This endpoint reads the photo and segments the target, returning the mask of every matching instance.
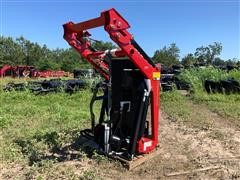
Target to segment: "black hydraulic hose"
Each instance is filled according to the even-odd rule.
[[[131,41],[131,43],[142,55],[148,62],[150,64],[154,67],[155,67],[155,65],[151,59],[146,53],[139,45],[133,38]]]
[[[104,94],[102,104],[100,115],[99,120],[99,124],[102,124],[104,120],[105,116],[105,111],[108,115],[108,106],[107,99],[108,95],[108,91],[107,87],[104,91]]]
[[[93,111],[93,105],[96,99],[97,91],[98,93],[98,89],[96,86],[94,90],[93,89],[93,94],[90,104],[90,111],[91,121],[92,133],[94,131],[95,125],[95,115]]]
[[[142,117],[142,122],[140,126],[138,137],[138,138],[142,137],[143,133],[144,135],[146,121],[148,109],[150,100],[149,95],[144,97],[147,99],[145,99],[143,112]],[[148,126],[147,129],[148,130],[149,130]]]
[[[124,106],[120,109],[120,112],[119,121],[118,121],[114,131],[112,134],[113,135],[115,135],[116,134],[118,129],[119,129],[119,132],[122,137],[122,132],[120,126],[122,122],[123,118],[123,113],[126,112],[129,107],[125,106],[127,105],[122,105]]]
[[[104,95],[102,96],[97,96],[98,90],[99,88],[104,87],[102,86],[106,84],[104,84],[101,82],[97,84],[93,90],[93,94],[90,104],[90,111],[92,131],[94,131],[95,125],[96,125],[95,120],[95,115],[93,111],[93,106],[95,101],[98,100],[103,100],[103,102],[100,116],[100,124],[101,122],[102,124],[103,120],[101,120],[104,116],[104,110],[106,109],[106,105],[104,105],[108,103],[104,102],[105,100],[106,102],[107,94],[107,90],[104,91]]]
[[[139,110],[139,112],[135,128],[134,134],[131,140],[133,142],[131,143],[132,145],[130,148],[130,153],[129,151],[130,158],[132,158],[134,154],[136,149],[136,145],[138,137],[140,127],[142,120],[142,116],[144,108],[145,100],[146,100],[145,97],[145,92],[143,92],[143,94]]]

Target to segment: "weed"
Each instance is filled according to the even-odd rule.
[[[93,152],[92,158],[96,160],[98,164],[99,163],[104,163],[108,162],[108,158],[106,156],[99,154],[95,149]]]
[[[223,141],[225,140],[225,134],[218,130],[213,130],[215,131],[211,131],[208,135],[208,137],[212,138],[213,139],[217,139]]]
[[[84,171],[84,172],[81,178],[81,179],[86,180],[91,180],[96,179],[95,171],[93,170],[88,170]]]

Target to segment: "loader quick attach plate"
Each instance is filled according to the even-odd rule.
[[[159,147],[156,147],[153,151],[147,154],[142,154],[138,155],[136,154],[133,159],[134,160],[129,161],[123,158],[120,157],[122,156],[114,155],[107,155],[108,157],[112,159],[117,160],[122,163],[122,164],[126,169],[131,170],[135,168],[136,167],[141,165],[147,161],[148,161],[154,158],[160,154],[160,152],[161,152]],[[89,149],[93,149],[97,151],[102,154],[102,153],[103,152],[99,151],[98,144],[93,141],[89,140],[88,138],[82,137],[81,136],[79,143],[83,148]]]
[[[140,165],[144,163],[149,160],[153,159],[154,158],[160,154],[160,150],[157,146],[153,151],[147,154],[135,155],[133,159],[134,160],[129,161],[125,159],[120,157],[120,156],[109,155],[109,157],[120,161],[123,165],[125,167],[129,170],[131,170]]]

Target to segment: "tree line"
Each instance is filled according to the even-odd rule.
[[[221,53],[223,48],[222,44],[218,42],[214,42],[213,44],[209,44],[208,46],[203,46],[196,48],[195,52],[194,53],[190,53],[186,55],[182,58],[180,60],[180,50],[176,45],[175,43],[171,43],[169,47],[164,46],[162,49],[155,51],[153,58],[154,61],[163,64],[167,66],[170,66],[176,64],[181,64],[185,66],[186,67],[190,67],[194,65],[203,65],[224,66],[228,65],[233,66],[239,66],[240,68],[240,60],[236,59],[237,58],[229,59],[225,60],[220,58],[219,56]]]
[[[90,67],[88,63],[82,58],[77,51],[72,48],[62,49],[64,48],[59,48],[51,50],[45,45],[41,46],[37,43],[34,43],[28,40],[23,37],[21,37],[14,39],[10,37],[0,37],[0,67],[6,64],[13,65],[23,65],[34,66],[40,70],[49,70],[47,69],[58,70],[71,71],[76,68],[86,68]],[[107,42],[97,41],[92,44],[93,48],[97,49],[102,50],[110,49],[116,47],[111,43]]]
[[[77,68],[86,68],[90,67],[88,63],[72,48],[62,49],[64,48],[50,49],[45,45],[41,46],[37,43],[34,43],[28,40],[21,36],[21,37],[14,39],[10,37],[6,37],[0,36],[0,67],[6,64],[13,65],[22,65],[35,66],[37,69],[44,70],[50,69],[55,70],[60,70],[71,71]],[[190,66],[197,63],[200,63],[216,65],[240,65],[240,62],[235,59],[229,60],[223,60],[218,57],[222,50],[222,44],[215,42],[212,44],[207,46],[203,46],[196,49],[195,53],[190,53],[181,59],[180,58],[180,50],[175,43],[171,43],[169,47],[165,46],[161,49],[155,51],[153,58],[154,63],[160,63],[169,66],[181,63],[186,66]],[[91,46],[95,49],[100,50],[104,50],[116,48],[117,47],[110,42],[93,41]]]

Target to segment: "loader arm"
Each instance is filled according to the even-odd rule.
[[[137,151],[140,152],[145,153],[149,152],[154,149],[158,142],[158,132],[159,110],[159,105],[160,101],[159,97],[160,85],[160,71],[159,69],[136,42],[131,34],[126,30],[131,27],[126,20],[113,8],[112,9],[105,11],[101,13],[100,17],[96,18],[76,24],[72,22],[69,22],[63,25],[64,29],[64,38],[69,44],[71,46],[79,52],[83,58],[87,60],[93,67],[95,69],[108,81],[110,80],[109,64],[106,60],[107,53],[112,55],[110,56],[117,57],[128,57],[133,63],[140,71],[146,79],[150,81],[151,114],[151,118],[152,134],[150,139],[143,137],[137,142]],[[91,47],[91,43],[89,37],[91,34],[86,30],[94,28],[99,27],[104,26],[105,31],[109,34],[110,38],[118,45],[119,49],[110,50],[106,51],[96,51]]]

